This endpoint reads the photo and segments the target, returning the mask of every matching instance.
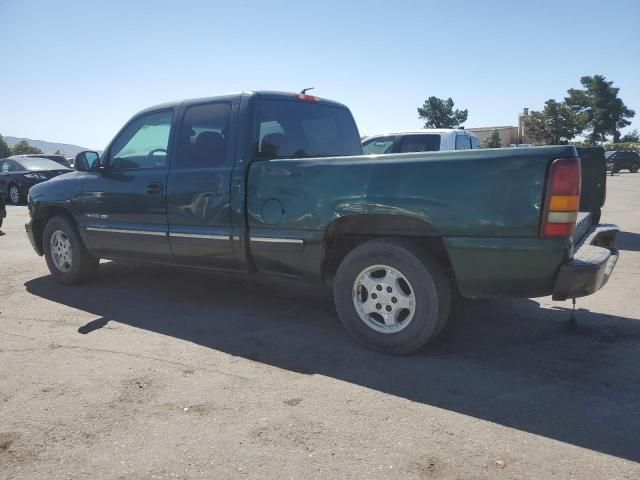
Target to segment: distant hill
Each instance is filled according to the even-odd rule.
[[[76,154],[82,151],[91,149],[75,145],[51,142],[26,138],[21,138],[8,136],[4,136],[9,146],[13,146],[22,140],[26,140],[31,146],[38,148],[44,153],[49,154],[53,154],[59,150],[61,154],[67,157],[75,157]]]

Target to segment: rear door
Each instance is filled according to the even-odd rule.
[[[82,207],[87,238],[97,255],[157,261],[170,261],[171,255],[167,234],[168,230],[165,191],[169,157],[168,153],[172,129],[173,110],[169,109],[143,114],[132,119],[118,135],[105,153],[101,163],[107,166],[104,170],[89,172],[83,182]]]
[[[237,130],[237,107],[230,101],[211,102],[185,105],[181,110],[174,157],[168,179],[167,194],[169,237],[175,261],[180,264],[233,270],[234,262],[231,222],[230,188],[234,156],[234,134]]]

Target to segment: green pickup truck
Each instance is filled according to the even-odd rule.
[[[34,186],[29,193],[30,220],[25,229],[36,252],[45,257],[52,276],[63,284],[75,284],[93,276],[101,259],[125,259],[204,269],[275,274],[332,287],[338,314],[347,331],[368,347],[390,353],[407,353],[417,350],[445,327],[453,297],[531,297],[552,295],[557,301],[591,294],[605,284],[617,260],[616,227],[593,222],[604,201],[605,171],[593,162],[582,164],[573,146],[417,153],[363,156],[354,118],[344,105],[308,95],[271,92],[251,92],[158,105],[136,114],[115,137],[100,157],[96,152],[83,152],[76,157],[75,171]]]

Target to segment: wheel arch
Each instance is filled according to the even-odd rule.
[[[439,263],[451,279],[453,285],[456,285],[455,277],[445,244],[439,231],[431,224],[419,218],[405,215],[375,214],[363,214],[343,217],[336,219],[327,226],[323,240],[322,259],[322,278],[325,284],[331,284],[334,276],[341,262],[350,251],[367,241],[379,238],[391,238],[396,237],[413,241]]]
[[[50,219],[56,216],[60,216],[66,218],[78,231],[78,226],[76,220],[69,210],[59,205],[44,205],[37,208],[37,216],[34,216],[32,222],[33,234],[37,250],[40,255],[44,254],[43,237],[44,229]]]

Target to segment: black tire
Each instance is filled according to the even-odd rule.
[[[88,252],[81,239],[74,225],[66,218],[62,216],[55,216],[49,220],[45,227],[43,234],[43,249],[47,265],[54,279],[61,284],[69,285],[73,285],[81,283],[91,278],[97,271],[99,263],[99,259],[94,257]],[[51,239],[54,233],[61,231],[70,243],[70,268],[64,271],[59,268],[53,258]]]
[[[19,205],[23,202],[24,198],[23,191],[22,193],[20,189],[17,185],[13,184],[9,184],[7,190],[7,197],[9,200],[13,205]],[[12,198],[12,189],[16,189],[15,190],[17,196],[17,199]]]
[[[386,238],[368,241],[351,251],[340,264],[334,280],[333,289],[335,305],[340,319],[347,331],[358,341],[369,349],[392,354],[407,354],[417,351],[444,329],[449,316],[451,301],[451,287],[448,277],[437,262],[412,242],[401,239]],[[354,285],[357,278],[365,269],[376,265],[384,265],[399,271],[414,288],[415,307],[413,317],[401,330],[382,333],[367,324],[360,316],[354,304]]]
[[[633,164],[630,168],[630,172],[633,173],[637,173],[640,168],[640,165],[636,164]]]

